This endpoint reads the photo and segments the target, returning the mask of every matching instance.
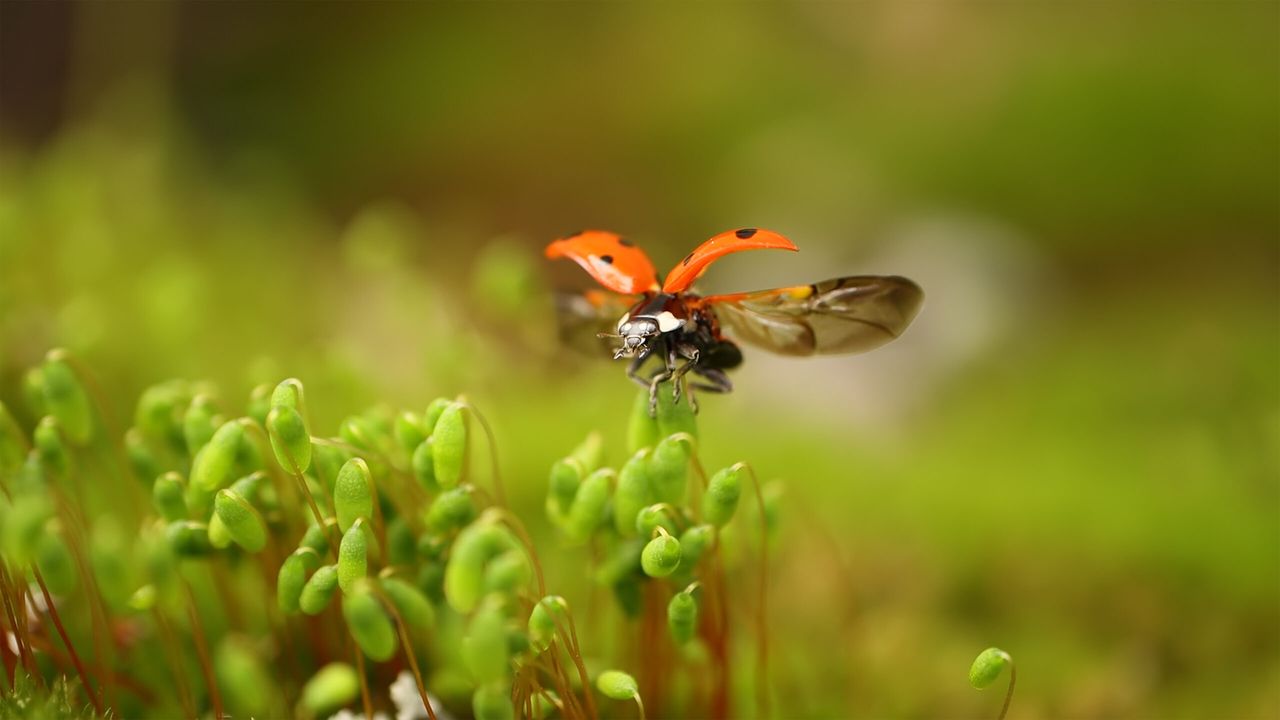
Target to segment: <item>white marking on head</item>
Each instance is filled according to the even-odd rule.
[[[683,326],[686,322],[682,319],[677,319],[670,311],[663,311],[654,318],[657,320],[659,330],[664,333],[673,331]]]

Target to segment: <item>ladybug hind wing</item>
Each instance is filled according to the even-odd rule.
[[[585,293],[573,293],[563,292],[554,294],[558,334],[562,344],[582,354],[608,358],[617,342],[608,337],[600,337],[600,333],[614,333],[619,319],[639,300],[639,296],[626,296],[597,291],[589,291]]]
[[[710,296],[701,301],[711,307],[719,320],[737,339],[779,354],[797,356],[866,352],[897,338],[917,315],[924,294],[914,282],[898,276],[852,276],[811,284],[747,293]]]

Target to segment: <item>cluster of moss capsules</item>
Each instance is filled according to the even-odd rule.
[[[765,717],[769,712],[767,590],[767,546],[776,518],[779,493],[776,485],[762,489],[749,465],[739,462],[707,476],[699,457],[697,427],[691,405],[662,392],[655,416],[650,416],[647,392],[638,394],[628,429],[629,457],[616,469],[603,466],[603,447],[595,434],[552,466],[546,500],[547,515],[569,544],[589,546],[597,584],[608,587],[622,613],[638,623],[638,683],[618,682],[619,675],[602,676],[600,688],[608,697],[626,698],[633,688],[637,704],[643,694],[653,706],[672,711],[676,694],[684,701],[679,712],[716,717],[729,716],[732,699],[731,611],[723,549],[735,539],[739,556],[744,543],[729,530],[745,491],[758,502],[757,585],[754,601],[755,639],[754,716]],[[692,675],[704,679],[694,689],[673,687],[672,656],[694,666]],[[604,688],[629,688],[627,694]]]
[[[628,431],[632,455],[617,471],[603,468],[604,445],[595,433],[552,469],[547,514],[567,539],[596,550],[595,577],[652,639],[633,660],[635,675],[585,660],[569,600],[548,591],[537,554],[522,523],[507,507],[495,459],[488,481],[476,483],[470,468],[476,425],[488,435],[485,419],[464,399],[436,399],[423,412],[377,409],[345,418],[330,438],[313,433],[302,383],[294,378],[254,388],[241,415],[208,383],[171,380],[146,388],[137,402],[130,428],[115,430],[91,374],[68,352],[54,351],[24,378],[31,433],[0,403],[0,606],[17,648],[5,663],[40,684],[73,673],[95,713],[324,717],[358,703],[369,717],[388,706],[386,686],[398,705],[414,694],[411,711],[434,718],[439,708],[465,709],[482,720],[522,717],[595,718],[600,697],[673,712],[730,715],[729,599],[724,548],[745,485],[756,490],[763,534],[772,518],[772,492],[761,492],[747,466],[738,463],[707,478],[698,459],[695,420],[687,405],[665,399],[652,419],[642,395]],[[673,702],[674,671],[663,655],[672,646],[710,671],[696,701]],[[758,715],[766,713],[765,558],[762,541],[756,621]],[[597,658],[608,656],[605,627],[586,631]],[[45,616],[29,622],[22,607],[38,608]]]
[[[313,436],[301,382],[291,379],[254,389],[243,417],[227,413],[214,386],[171,380],[144,390],[123,441],[115,441],[90,374],[65,352],[56,351],[26,376],[26,406],[39,420],[30,436],[0,403],[0,604],[6,609],[43,608],[69,656],[50,651],[49,627],[9,611],[3,626],[12,631],[22,672],[39,686],[74,669],[95,713],[324,717],[359,700],[367,717],[386,704],[383,688],[407,664],[418,696],[415,712],[434,718],[438,707],[467,703],[477,718],[595,716],[589,681],[566,606],[547,599],[533,548],[519,520],[505,508],[499,478],[485,491],[469,481],[470,427],[480,414],[464,400],[437,399],[423,412],[372,411],[343,420],[335,437]],[[572,663],[541,666],[537,657],[552,643],[568,649]],[[273,603],[254,602],[258,590],[273,591]]]

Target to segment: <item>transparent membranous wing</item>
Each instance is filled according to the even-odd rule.
[[[618,342],[617,338],[599,337],[600,333],[615,333],[618,321],[640,297],[621,295],[592,290],[584,293],[557,293],[555,297],[558,329],[560,339],[563,344],[587,355],[609,358]]]
[[[784,355],[803,356],[822,354],[855,353],[871,350],[898,337],[916,316],[923,298],[922,290],[912,281],[898,276],[854,276],[805,285],[748,293],[712,296],[702,299],[737,339]]]

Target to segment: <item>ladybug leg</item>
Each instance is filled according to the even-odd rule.
[[[733,388],[733,384],[725,372],[721,370],[713,368],[698,367],[694,369],[697,374],[708,382],[693,382],[689,384],[690,390],[694,389],[723,394],[731,392]]]
[[[696,383],[689,383],[686,381],[687,386],[686,392],[690,408],[695,415],[699,413],[700,407],[696,399],[696,392],[695,394]]]
[[[658,388],[660,384],[675,377],[678,354],[677,346],[667,342],[664,355],[665,365],[664,369],[654,374],[649,381],[649,409],[651,417],[656,417],[658,397]]]
[[[682,343],[677,346],[677,351],[682,357],[687,358],[687,361],[673,372],[673,399],[678,402],[684,385],[683,378],[688,372],[695,369],[699,360],[700,352],[696,346],[688,343]]]
[[[629,364],[626,373],[628,378],[643,388],[648,388],[650,383],[649,378],[643,376],[638,372],[648,358],[648,353],[638,354]]]

